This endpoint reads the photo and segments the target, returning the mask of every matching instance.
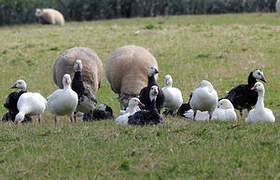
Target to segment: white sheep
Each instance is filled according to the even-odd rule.
[[[65,22],[64,17],[60,12],[54,9],[48,9],[50,8],[44,9],[39,9],[37,8],[35,12],[35,16],[40,18],[42,24],[53,24],[64,25]]]
[[[79,59],[82,61],[83,67],[82,73],[84,86],[91,89],[96,94],[101,85],[102,76],[103,72],[103,66],[101,61],[97,55],[94,51],[88,48],[84,47],[74,47],[63,52],[56,60],[53,65],[53,79],[55,83],[59,88],[63,88],[62,81],[64,74],[70,74],[72,79],[73,79],[74,74],[73,65],[75,60]]]
[[[121,109],[125,109],[128,105],[128,102],[131,97],[135,97],[139,95],[141,89],[147,86],[148,76],[147,77],[149,67],[153,66],[158,68],[158,64],[154,56],[147,50],[145,48],[133,45],[128,45],[117,49],[108,59],[105,66],[106,76],[110,84],[113,91],[119,95],[118,99],[120,103]]]

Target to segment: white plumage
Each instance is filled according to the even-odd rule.
[[[190,101],[190,105],[191,107],[194,111],[194,121],[195,119],[196,112],[197,110],[204,111],[208,111],[208,112],[211,118],[212,114],[216,107],[218,102],[218,98],[216,90],[215,90],[210,82],[206,80],[202,80],[200,84],[200,87],[195,89],[192,93],[192,97]]]
[[[142,104],[138,98],[131,98],[129,101],[128,107],[127,107],[126,111],[117,118],[116,117],[115,123],[118,125],[127,125],[128,123],[128,118],[129,116],[134,114],[136,112],[140,110],[138,105],[141,104]]]
[[[263,85],[261,82],[257,82],[253,87],[251,90],[256,90],[258,93],[258,99],[255,108],[249,111],[247,118],[246,117],[245,122],[249,123],[252,122],[275,122],[275,117],[273,113],[270,109],[264,107],[264,98],[265,90]]]
[[[183,102],[182,94],[181,91],[177,88],[172,87],[173,80],[172,79],[171,75],[166,75],[165,78],[164,82],[165,86],[166,87],[162,88],[162,91],[164,95],[164,106],[173,110],[173,115],[177,113],[178,109],[179,109]]]
[[[47,99],[48,103],[48,107],[54,116],[54,120],[56,124],[56,116],[62,116],[67,115],[70,117],[71,123],[73,120],[73,113],[75,110],[77,106],[78,102],[78,97],[77,93],[72,90],[70,85],[71,83],[71,79],[69,74],[65,74],[63,77],[62,84],[63,82],[63,89],[59,89],[53,92]]]
[[[22,122],[24,120],[24,116],[27,115],[33,116],[34,115],[38,115],[38,122],[40,122],[41,117],[46,107],[47,103],[46,99],[40,94],[38,93],[34,93],[29,92],[22,94],[19,99],[17,105],[17,107],[19,111],[20,112],[16,115],[15,122],[18,123]]]

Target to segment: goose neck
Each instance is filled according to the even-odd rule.
[[[248,78],[248,82],[249,88],[252,88],[255,84],[257,82],[256,78],[253,77],[253,72],[251,72]]]
[[[258,110],[263,110],[264,108],[264,91],[259,91],[258,94],[258,98],[255,109]]]
[[[157,84],[154,76],[150,76],[152,77],[148,76],[148,86],[151,86]]]

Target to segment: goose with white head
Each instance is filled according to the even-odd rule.
[[[229,99],[233,105],[235,109],[239,110],[241,118],[243,114],[242,112],[244,108],[248,110],[248,113],[257,102],[258,97],[258,93],[256,91],[252,91],[251,88],[254,86],[258,79],[264,82],[267,82],[264,76],[264,74],[261,69],[256,69],[251,72],[250,73],[248,77],[248,84],[241,84],[230,90],[227,94],[223,99]]]
[[[47,101],[48,101],[47,105],[50,110],[54,116],[54,121],[56,125],[57,122],[57,116],[62,116],[66,115],[69,117],[71,122],[73,122],[73,115],[76,108],[78,104],[78,96],[76,92],[71,89],[71,78],[69,74],[65,74],[63,77],[62,83],[63,85],[63,89],[59,89],[55,91],[49,96],[48,95]]]
[[[254,122],[275,122],[275,117],[273,113],[270,109],[264,107],[264,99],[265,89],[262,83],[260,82],[258,82],[250,89],[255,91],[258,93],[258,97],[256,105],[254,109],[250,110],[246,119],[245,118],[245,122],[249,123]]]

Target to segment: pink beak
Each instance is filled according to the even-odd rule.
[[[139,101],[138,105],[142,106],[140,107],[145,107],[145,105]]]
[[[70,84],[70,79],[68,77],[66,80],[67,84]]]
[[[257,89],[256,88],[256,86],[254,86],[250,89],[253,90]]]
[[[266,83],[267,81],[263,75],[260,80],[261,80]]]
[[[11,88],[17,88],[15,83]]]

